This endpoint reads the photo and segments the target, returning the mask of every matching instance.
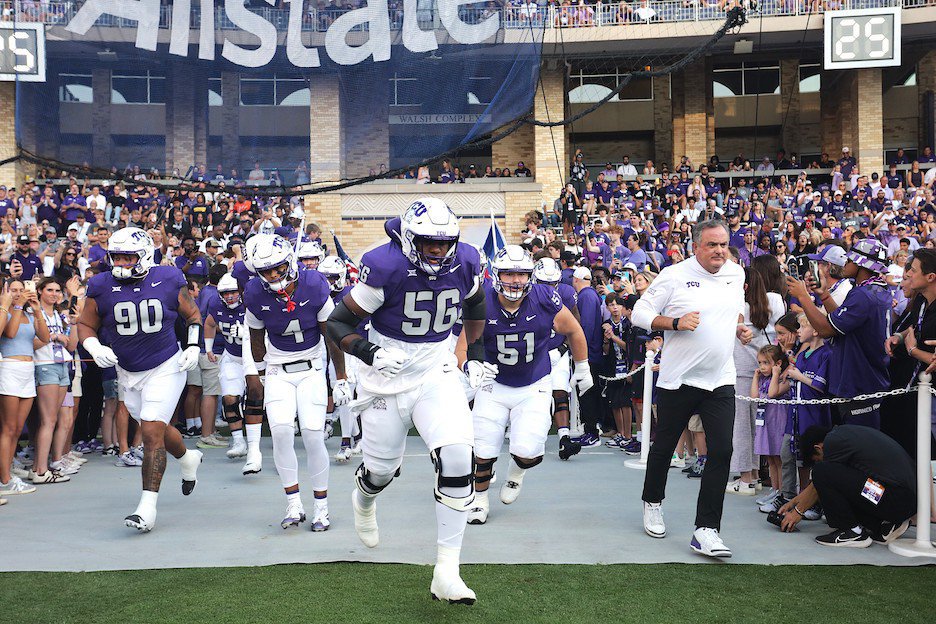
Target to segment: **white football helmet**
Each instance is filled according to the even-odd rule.
[[[324,259],[326,254],[324,249],[318,241],[308,241],[300,243],[297,255],[299,262],[303,263],[307,260],[316,259],[320,264]]]
[[[347,267],[345,262],[340,258],[336,256],[328,256],[318,264],[317,270],[321,273],[325,275],[329,282],[332,292],[339,292],[346,286],[347,280]]]
[[[230,273],[226,273],[220,279],[217,286],[219,296],[224,304],[230,309],[234,309],[241,305],[242,298],[237,280]],[[236,299],[231,297],[225,297],[226,293],[228,296],[232,293],[236,295]]]
[[[454,262],[460,232],[457,218],[448,206],[442,200],[435,198],[423,198],[412,203],[401,217],[400,240],[403,253],[416,267],[431,275],[443,274]],[[444,256],[434,257],[427,256],[420,249],[420,244],[431,241],[449,243],[449,247]]]
[[[110,237],[107,253],[109,263],[112,267],[112,275],[119,280],[136,280],[145,277],[150,269],[155,265],[155,245],[150,235],[142,229],[134,227],[128,227],[119,230]],[[116,266],[114,260],[116,254],[136,255],[138,259],[136,264],[129,266]]]
[[[293,207],[289,215],[289,219],[292,224],[297,227],[302,221],[304,217],[304,210],[301,204]]]
[[[532,275],[534,271],[534,264],[529,253],[518,245],[507,245],[498,251],[491,263],[494,290],[510,301],[520,301],[533,287]],[[525,273],[529,276],[524,284],[506,284],[500,278],[505,273]]]
[[[552,286],[556,286],[562,278],[561,269],[554,259],[550,258],[542,258],[535,264],[532,277],[534,283],[537,283]]]
[[[289,242],[277,235],[258,234],[248,241],[247,249],[249,261],[249,267],[263,282],[266,288],[273,292],[279,292],[283,290],[290,284],[296,281],[298,277],[298,269],[295,254]],[[285,271],[281,278],[273,282],[269,281],[264,277],[263,272],[284,265]]]

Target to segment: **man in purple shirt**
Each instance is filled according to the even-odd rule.
[[[467,341],[464,333],[459,337],[456,352],[460,366],[477,370],[476,374],[494,378],[482,383],[473,405],[476,497],[468,518],[469,524],[485,524],[489,513],[488,490],[508,425],[511,431],[509,449],[513,461],[509,465],[507,478],[500,492],[501,502],[509,505],[519,496],[526,471],[542,462],[549,428],[552,397],[551,390],[549,341],[554,332],[568,337],[575,362],[574,382],[580,391],[586,392],[592,383],[585,337],[579,324],[564,305],[558,292],[548,286],[532,282],[534,263],[529,254],[518,245],[506,245],[492,260],[493,283],[485,286],[487,318],[483,335],[484,351],[483,360],[469,359]]]
[[[175,258],[175,264],[186,276],[195,278],[204,281],[207,277],[210,264],[206,256],[198,251],[196,240],[190,236],[186,236],[182,239],[182,243],[183,254]]]
[[[84,214],[87,219],[88,217],[86,206],[86,199],[80,192],[77,184],[71,184],[69,193],[65,195],[61,205],[61,213],[62,219],[66,227],[76,220],[78,214]]]

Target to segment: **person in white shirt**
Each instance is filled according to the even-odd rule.
[[[617,174],[627,176],[634,176],[638,175],[637,169],[634,165],[630,163],[628,155],[623,155],[623,164],[617,167]]]
[[[665,331],[658,383],[658,424],[655,441],[650,451],[642,496],[644,503],[644,529],[651,537],[664,538],[666,531],[661,508],[671,456],[692,415],[700,414],[705,431],[708,450],[698,501],[694,531],[690,546],[693,551],[712,557],[731,557],[731,552],[720,539],[719,532],[732,447],[736,371],[733,358],[735,338],[745,344],[753,339],[753,332],[743,322],[745,277],[743,268],[729,260],[729,230],[722,219],[699,222],[693,229],[694,257],[664,269],[636,304],[632,314],[632,324],[649,331]]]

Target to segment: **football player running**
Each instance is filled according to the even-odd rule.
[[[358,282],[330,316],[328,331],[341,348],[367,364],[358,368],[358,400],[354,408],[361,411],[363,462],[356,471],[356,489],[352,495],[356,531],[365,546],[376,547],[379,541],[375,499],[399,473],[409,428],[414,425],[429,449],[434,466],[438,553],[430,590],[435,599],[473,605],[476,597],[459,576],[459,557],[468,512],[474,499],[472,446],[474,439],[471,416],[449,337],[461,309],[468,341],[474,342],[482,332],[485,312],[478,251],[469,245],[460,243],[457,219],[444,201],[426,197],[411,204],[400,219],[391,219],[384,226],[391,241],[364,254]],[[371,322],[367,340],[358,333],[358,325],[369,317]]]
[[[347,279],[347,265],[342,259],[336,256],[327,256],[318,266],[317,270],[325,276],[329,283],[331,291],[331,296],[336,305],[350,292],[352,288]],[[353,455],[353,439],[357,432],[357,420],[356,415],[352,413],[350,404],[339,405],[335,401],[335,411],[339,420],[342,435],[340,447],[334,458],[339,463],[347,463]],[[349,391],[354,395],[355,386],[353,373],[357,359],[348,359],[345,363]],[[334,387],[337,381],[333,364],[329,362],[327,370],[330,384]],[[358,327],[358,332],[364,336],[363,327]]]
[[[205,325],[205,342],[209,360],[215,361],[219,358],[210,352],[219,331],[224,339],[224,351],[220,357],[220,381],[224,419],[229,424],[232,440],[231,446],[226,453],[228,458],[234,459],[246,456],[248,452],[248,445],[244,438],[243,417],[241,413],[241,400],[246,388],[242,359],[242,337],[244,333],[244,321],[245,309],[241,290],[234,276],[229,273],[222,276],[217,285],[218,296],[208,303]],[[259,438],[254,443],[259,446]]]
[[[142,495],[136,510],[125,518],[125,524],[142,532],[150,531],[155,527],[157,498],[167,461],[167,451],[180,460],[183,495],[189,495],[195,487],[197,469],[203,456],[199,450],[187,450],[176,427],[168,426],[186,382],[186,372],[197,366],[203,329],[199,311],[187,288],[184,274],[175,266],[155,266],[153,239],[140,228],[129,227],[118,231],[110,239],[107,254],[112,270],[95,275],[88,282],[86,303],[79,322],[79,338],[99,368],[116,367],[124,402],[131,416],[141,424],[145,449],[142,470]],[[180,351],[173,326],[180,315],[186,321],[186,342]],[[104,337],[110,346],[102,345],[98,334]]]
[[[561,460],[567,460],[581,451],[581,445],[570,438],[570,364],[566,339],[561,333],[554,332],[549,341],[553,404],[553,417],[557,430],[559,441],[559,456]],[[578,324],[579,312],[577,306],[577,293],[572,286],[560,282],[561,270],[558,264],[551,258],[542,258],[535,264],[532,278],[534,283],[546,285],[556,290],[560,296],[564,306],[571,311]]]
[[[315,498],[312,517],[312,531],[326,531],[330,525],[327,500],[329,461],[325,444],[324,431],[327,396],[322,350],[325,321],[334,308],[326,278],[316,271],[299,270],[292,246],[283,237],[258,235],[258,240],[249,246],[249,264],[258,277],[248,282],[244,297],[246,306],[245,321],[250,333],[251,358],[256,363],[265,362],[265,382],[262,392],[273,443],[273,458],[287,498],[286,514],[280,525],[285,529],[305,522],[306,515],[299,493],[297,456],[295,452],[293,423],[297,416],[304,445]],[[344,371],[344,354],[329,341],[325,341],[336,369],[337,381],[335,391],[336,403],[345,404],[350,398]]]
[[[467,518],[470,524],[485,524],[489,513],[488,487],[493,475],[493,466],[500,452],[508,425],[510,429],[509,451],[513,461],[509,466],[507,479],[499,492],[503,504],[512,504],[519,496],[526,471],[542,462],[551,421],[552,384],[549,349],[552,332],[568,337],[575,364],[573,379],[580,392],[586,392],[593,383],[587,359],[587,346],[584,332],[555,289],[533,282],[534,262],[521,246],[507,245],[496,254],[491,263],[493,284],[486,287],[485,299],[487,312],[483,335],[483,382],[473,404],[476,464],[475,472],[476,498]],[[459,362],[470,376],[472,366],[480,363],[469,359],[467,340],[460,337],[455,351]],[[487,379],[490,370],[496,374],[492,382]]]
[[[305,268],[315,270],[325,257],[325,252],[319,241],[307,241],[299,244],[297,254],[298,262]]]

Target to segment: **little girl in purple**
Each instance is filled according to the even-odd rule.
[[[781,451],[787,414],[785,406],[777,404],[761,403],[758,408],[755,423],[754,453],[766,457],[768,465],[770,480],[773,488],[782,483],[781,468],[782,470]],[[778,390],[779,381],[789,362],[783,350],[776,345],[766,345],[759,350],[757,358],[758,368],[755,372],[751,389],[751,396],[756,396],[761,399],[774,398],[788,398],[788,392],[781,394]],[[771,393],[772,389],[778,391]]]

